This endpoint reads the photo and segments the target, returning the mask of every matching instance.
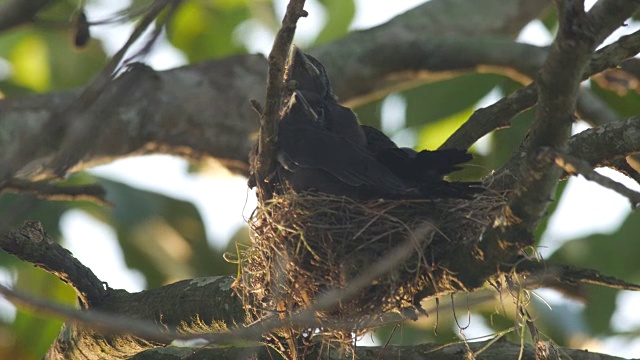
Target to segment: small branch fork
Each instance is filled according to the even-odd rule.
[[[537,82],[533,82],[527,86],[514,92],[495,103],[485,108],[478,109],[455,133],[450,136],[440,148],[452,148],[467,149],[480,138],[492,131],[510,126],[515,116],[532,107],[538,103]],[[582,76],[583,81],[593,75],[617,66],[626,59],[631,58],[640,52],[640,30],[622,37],[614,43],[606,46],[596,51]]]
[[[564,151],[567,146],[575,111],[580,83],[588,71],[593,54],[598,45],[640,7],[640,2],[627,0],[602,0],[596,3],[590,11],[585,12],[583,1],[558,0],[559,33],[550,48],[549,54],[536,79],[538,98],[539,102],[529,136],[524,143],[526,157],[521,158],[519,170],[516,174],[518,183],[507,209],[514,220],[504,228],[507,239],[512,235],[519,237],[523,234],[530,233],[544,214],[549,203],[548,199],[562,173],[560,169],[555,169],[538,161],[535,156],[539,149],[547,147]],[[519,245],[529,245],[530,238]]]
[[[271,51],[268,58],[269,71],[267,79],[266,102],[263,109],[254,103],[254,109],[261,109],[260,124],[260,130],[258,142],[258,150],[253,167],[257,184],[259,201],[264,202],[270,198],[273,186],[268,184],[267,180],[274,171],[277,151],[277,129],[284,87],[284,68],[295,33],[297,22],[301,17],[305,17],[309,14],[303,9],[306,0],[290,0],[281,27],[277,34]]]
[[[512,271],[519,276],[527,278],[523,286],[528,289],[534,289],[542,287],[549,287],[553,288],[560,284],[572,285],[583,284],[588,284],[621,290],[640,291],[640,285],[622,280],[615,277],[605,275],[594,269],[583,268],[579,268],[567,265],[553,264],[547,263],[543,261],[528,261],[519,263],[515,269],[505,269],[505,271]]]
[[[0,157],[0,188],[5,186],[16,174],[25,163],[30,153],[43,142],[54,142],[63,137],[61,149],[51,161],[56,172],[61,177],[83,157],[86,156],[89,148],[96,136],[96,132],[104,126],[104,114],[110,112],[103,108],[95,108],[96,100],[102,96],[111,96],[114,101],[127,95],[125,94],[110,94],[106,91],[107,87],[112,81],[131,46],[135,43],[156,20],[163,11],[167,10],[172,13],[182,1],[170,0],[157,0],[151,4],[123,47],[114,55],[95,78],[81,93],[74,101],[57,113],[54,113],[44,126],[42,133],[35,134],[33,138],[23,139],[24,146],[16,153]],[[161,29],[157,29],[153,35],[157,38]],[[43,133],[48,135],[43,138]]]
[[[591,164],[577,157],[554,150],[550,148],[543,148],[535,155],[539,160],[548,163],[554,163],[570,175],[582,175],[588,180],[592,181],[602,186],[615,191],[628,198],[633,209],[637,209],[640,205],[640,193],[630,189],[624,185],[607,177],[600,174],[593,169]]]

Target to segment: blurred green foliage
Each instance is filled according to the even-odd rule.
[[[84,201],[52,202],[35,200],[31,212],[14,217],[17,206],[26,197],[7,194],[0,195],[0,212],[4,219],[10,215],[16,227],[26,219],[38,219],[55,239],[60,240],[59,219],[66,211],[79,208],[114,229],[128,266],[141,272],[150,288],[183,278],[236,273],[236,266],[223,260],[222,252],[209,244],[198,208],[191,203],[165,195],[85,174],[78,174],[65,181],[69,185],[96,183],[106,188],[112,206],[108,207]],[[0,91],[7,97],[65,89],[86,85],[105,63],[106,55],[99,40],[94,39],[81,51],[73,48],[70,21],[77,9],[76,1],[55,1],[35,21],[0,34],[0,56],[12,70],[0,79]],[[166,33],[169,44],[182,52],[191,63],[247,52],[241,28],[249,22],[255,22],[275,33],[280,22],[272,0],[186,0],[168,24]],[[423,85],[398,94],[406,103],[404,114],[405,127],[417,138],[417,148],[436,148],[469,117],[480,101],[492,90],[501,95],[509,94],[522,85],[500,75],[468,73],[442,81]],[[635,263],[640,247],[636,234],[640,233],[638,213],[629,217],[614,234],[596,234],[567,242],[552,255],[550,260],[598,269],[629,281],[640,281],[640,271]],[[456,297],[454,305],[442,306],[426,320],[377,330],[374,336],[384,342],[408,344],[429,341],[449,342],[458,338],[459,331],[451,309],[456,305],[460,322],[466,323],[466,312],[470,311],[482,317],[492,331],[499,332],[517,325],[511,305],[495,301],[466,306],[467,299]],[[554,305],[555,313],[562,312],[562,325],[539,302],[534,304],[542,329],[560,344],[566,344],[577,327],[593,335],[614,333],[610,324],[618,291],[588,286],[588,303],[579,312],[563,311],[564,305]],[[19,310],[14,320],[0,315],[0,359],[39,359],[58,333],[61,323],[59,319],[44,319]],[[512,126],[489,135],[488,148],[477,154],[472,164],[455,177],[475,179],[485,175],[505,162],[526,135],[533,113],[528,111],[517,117]],[[50,275],[0,251],[0,271],[11,271],[15,286],[36,296],[73,306],[75,297],[71,289]],[[342,37],[348,32],[357,10],[353,0],[317,0],[328,15],[313,44],[320,44]],[[618,94],[593,83],[592,90],[622,116],[640,114],[640,100],[637,93]],[[382,99],[355,109],[362,122],[378,127],[382,124]],[[248,243],[248,232],[246,228],[237,232],[225,250],[233,255],[236,251],[236,243]],[[549,11],[542,19],[544,25],[553,30],[556,19],[555,11]],[[139,9],[149,4],[149,0],[134,0],[130,9]],[[561,183],[555,198],[561,198],[564,187]],[[546,219],[538,231],[539,238],[546,227]],[[519,334],[511,333],[510,338],[518,340]],[[90,6],[97,1],[87,0]]]
[[[243,22],[248,20],[250,16],[250,0],[227,0],[225,1],[186,1],[178,10],[168,27],[168,39],[173,45],[187,56],[190,62],[197,62],[245,52],[244,46],[236,41],[232,35],[237,27]]]

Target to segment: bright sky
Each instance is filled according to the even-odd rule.
[[[161,192],[193,202],[202,213],[210,243],[215,246],[222,246],[239,227],[244,225],[245,218],[255,207],[255,196],[246,188],[246,179],[226,174],[187,174],[185,160],[159,155],[121,160],[92,170],[97,175],[127,182],[133,186]],[[542,255],[548,255],[565,240],[596,231],[601,232],[612,232],[630,211],[628,201],[616,193],[582,179],[572,179],[542,241]],[[135,291],[144,290],[145,284],[142,275],[126,267],[113,230],[80,211],[71,211],[62,218],[62,227],[65,240],[64,244],[83,263],[91,268],[101,280],[108,282],[112,287]],[[357,16],[352,28],[366,28],[382,23],[424,1],[418,0],[357,0]],[[185,57],[165,42],[157,47],[148,61],[155,69],[168,69],[185,63]],[[307,1],[310,17],[301,19],[298,32],[299,36],[297,41],[303,43],[316,34],[325,17],[324,13],[315,1]],[[117,50],[126,39],[130,27],[125,25],[96,28],[93,34],[102,39],[111,53]],[[255,24],[250,24],[243,28],[242,38],[255,40],[247,46],[254,52],[269,52],[272,36]],[[533,23],[524,29],[518,40],[538,45],[545,45],[551,41],[550,35],[540,23]],[[620,307],[616,317],[625,316],[626,323],[640,324],[640,319],[630,319],[629,314],[636,313],[630,302],[640,303],[640,297],[634,294],[621,294]],[[103,0],[103,6],[90,8],[89,18],[97,19],[107,17],[115,7],[123,7],[129,3],[125,0]],[[632,356],[633,349],[619,345],[617,338],[599,350],[620,356]],[[465,333],[468,338],[487,334],[487,329],[474,317],[473,322],[477,324]],[[383,111],[384,127],[390,129],[397,127],[400,120],[391,118],[394,111]],[[640,191],[639,185],[614,172],[603,171],[607,175]],[[0,299],[0,316],[13,316],[13,308]],[[278,9],[283,15],[286,0],[278,0]],[[8,283],[7,273],[0,273],[0,281]],[[403,105],[393,100],[387,106],[398,107]],[[485,101],[491,102],[498,99],[488,97]],[[579,125],[575,131],[581,131]]]

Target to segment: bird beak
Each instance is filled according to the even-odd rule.
[[[292,46],[288,59],[285,66],[285,81],[289,89],[295,89],[300,90],[304,95],[312,93],[322,98],[326,98],[331,95],[330,83],[323,65],[316,59],[309,55],[304,54],[298,47]]]
[[[318,115],[300,92],[300,91],[295,90],[289,99],[286,105],[285,110],[286,113],[291,113],[294,106],[299,105],[297,108],[299,112],[301,109],[304,113],[298,115],[306,116],[310,117],[313,121],[318,121],[319,117]]]
[[[285,78],[290,78],[294,80],[300,81],[301,75],[305,75],[311,78],[318,78],[322,76],[320,71],[296,45],[291,45],[291,50],[288,57],[287,62],[285,73]]]

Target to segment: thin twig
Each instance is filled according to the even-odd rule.
[[[112,206],[105,198],[106,192],[102,186],[93,184],[81,186],[60,186],[47,181],[37,182],[33,182],[14,179],[6,184],[2,191],[31,195],[37,198],[55,201],[71,201],[84,200],[93,202],[101,205]]]
[[[542,148],[538,154],[538,158],[544,161],[553,162],[562,169],[568,173],[574,175],[578,174],[583,176],[588,180],[595,182],[602,186],[615,191],[628,198],[631,203],[633,209],[637,209],[640,204],[640,193],[630,189],[624,185],[607,177],[600,174],[594,170],[591,164],[581,159],[571,155],[563,154],[558,151],[553,150],[549,148]]]
[[[184,340],[203,339],[215,344],[226,344],[243,340],[252,340],[259,339],[264,334],[281,327],[285,324],[313,327],[322,327],[315,317],[316,312],[330,309],[341,301],[345,301],[354,296],[363,288],[367,286],[375,279],[391,271],[404,261],[407,257],[415,252],[416,242],[429,241],[435,230],[431,225],[426,224],[414,232],[406,242],[395,249],[388,255],[372,266],[370,270],[351,281],[345,288],[326,292],[320,295],[312,307],[303,310],[288,317],[281,318],[277,316],[270,317],[254,323],[246,327],[237,328],[227,333],[216,333],[186,334],[170,330],[156,325],[149,321],[139,320],[132,321],[131,317],[125,317],[93,310],[79,310],[56,304],[44,299],[39,299],[4,286],[0,286],[0,293],[13,303],[19,306],[26,307],[37,313],[56,316],[75,321],[88,328],[97,330],[104,334],[130,334],[148,340],[166,343],[175,340]],[[45,234],[36,229],[37,234],[46,238]]]
[[[621,290],[640,291],[640,285],[622,280],[612,276],[604,275],[598,271],[593,269],[573,267],[568,265],[550,264],[546,262],[529,261],[521,263],[514,269],[515,273],[521,276],[526,276],[526,283],[522,285],[529,289],[533,289],[541,287],[549,287],[559,284],[566,284],[574,286],[577,284],[591,284]]]
[[[161,331],[161,327],[149,321],[137,320],[132,321],[131,316],[123,316],[115,314],[96,311],[95,310],[83,311],[66,306],[54,303],[50,300],[37,298],[20,291],[1,285],[0,286],[0,293],[9,301],[19,307],[28,309],[32,312],[49,316],[62,318],[67,321],[71,320],[88,328],[99,331],[102,335],[111,334],[131,334],[149,340],[161,342],[167,344],[179,337],[179,335]],[[191,338],[198,338],[194,336]]]
[[[283,93],[284,68],[296,29],[296,24],[300,17],[307,17],[307,13],[303,8],[306,0],[290,0],[281,27],[277,34],[271,51],[268,58],[269,66],[265,106],[260,118],[261,127],[258,142],[258,152],[253,167],[256,179],[259,199],[263,202],[270,198],[271,188],[265,181],[275,169],[275,163],[277,148],[277,129]]]
[[[440,148],[452,148],[467,149],[480,138],[492,131],[510,126],[513,119],[522,112],[534,106],[538,100],[536,89],[537,83],[533,82],[527,86],[518,90],[487,107],[476,110],[468,120],[442,144]],[[582,77],[583,80],[603,71],[615,67],[623,61],[640,53],[640,30],[629,35],[623,36],[614,43],[601,48],[595,53]]]

